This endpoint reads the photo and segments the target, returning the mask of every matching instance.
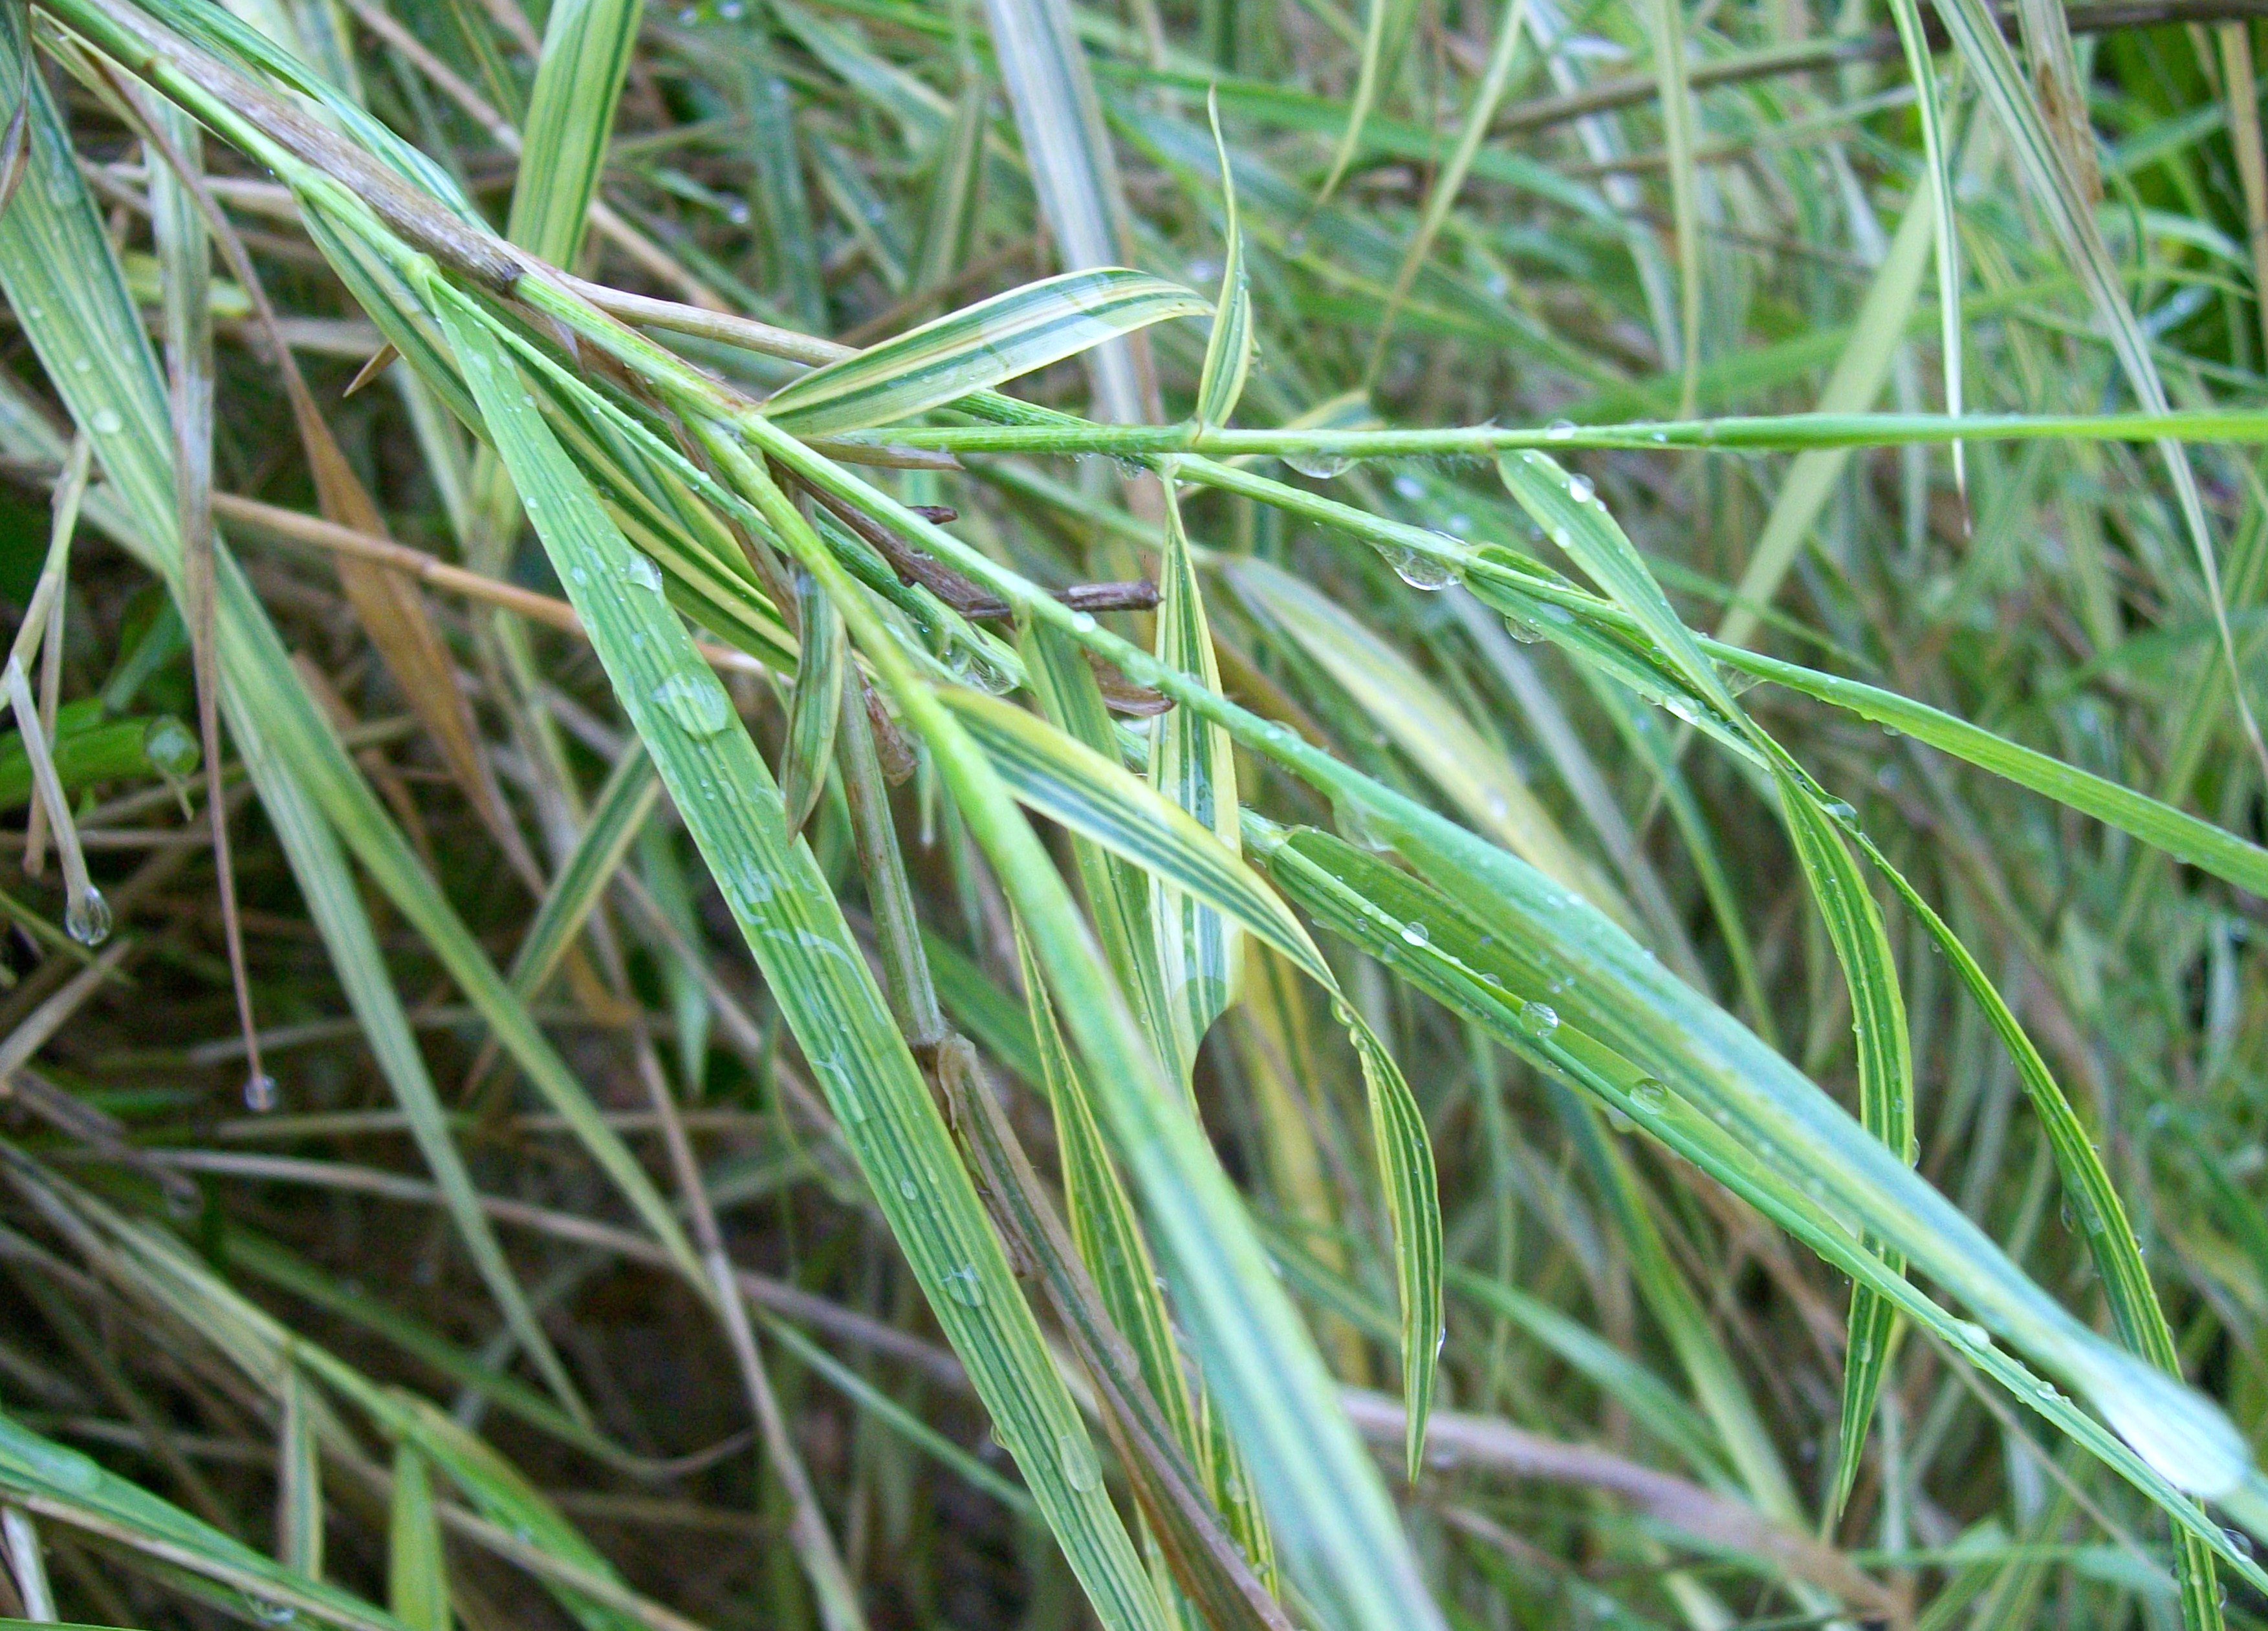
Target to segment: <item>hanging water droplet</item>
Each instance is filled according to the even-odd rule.
[[[114,410],[106,408],[98,410],[92,415],[90,421],[91,428],[98,434],[108,436],[119,434],[123,429],[123,420]]]
[[[1548,439],[1555,442],[1571,439],[1574,436],[1576,428],[1572,421],[1562,418],[1550,422],[1546,429],[1546,436]]]
[[[1570,476],[1567,489],[1570,497],[1579,504],[1588,504],[1594,502],[1595,496],[1595,487],[1592,478],[1579,473]]]
[[[1631,1086],[1629,1096],[1633,1108],[1649,1114],[1660,1114],[1668,1109],[1670,1096],[1666,1084],[1657,1079],[1649,1077],[1642,1079]]]
[[[1284,454],[1285,462],[1298,473],[1317,480],[1329,480],[1343,474],[1351,466],[1352,461],[1344,457],[1326,453],[1308,452]]]
[[[1356,800],[1334,795],[1333,803],[1334,821],[1342,837],[1360,848],[1377,853],[1388,853],[1394,849],[1390,840],[1378,830],[1362,804]]]
[[[1670,693],[1663,700],[1663,707],[1675,717],[1689,724],[1697,724],[1701,716],[1700,705],[1692,698],[1682,693]]]
[[[1637,1130],[1637,1124],[1619,1108],[1610,1104],[1607,1107],[1606,1113],[1610,1129],[1619,1135],[1626,1135]]]
[[[1856,819],[1857,812],[1853,805],[1846,801],[1836,800],[1823,805],[1824,812],[1830,817],[1842,821],[1852,821]]]
[[[1430,931],[1424,922],[1412,920],[1403,926],[1400,932],[1403,940],[1412,946],[1425,946],[1430,944]]]
[[[196,736],[171,716],[158,716],[144,731],[144,753],[159,772],[171,779],[184,779],[195,770],[202,758]]]
[[[1064,1479],[1073,1490],[1084,1493],[1098,1488],[1101,1481],[1101,1469],[1093,1448],[1084,1434],[1066,1431],[1057,1435],[1057,1460]]]
[[[248,1110],[263,1113],[273,1110],[278,1100],[278,1085],[274,1075],[262,1071],[248,1076],[243,1091],[244,1101]]]
[[[663,579],[659,569],[652,560],[643,554],[632,552],[624,573],[634,584],[658,594],[663,591]]]
[[[1522,1018],[1535,1029],[1547,1033],[1556,1029],[1559,1023],[1559,1017],[1550,1006],[1538,1002],[1529,1001],[1523,1003],[1521,1011]]]
[[[71,939],[90,947],[100,944],[111,933],[113,921],[110,908],[99,889],[90,884],[69,903],[65,916],[65,928]]]
[[[1013,689],[1017,682],[1014,673],[976,644],[956,641],[944,653],[944,663],[959,682],[990,695],[1002,695]]]
[[[1097,627],[1097,621],[1093,614],[1083,611],[1073,613],[1070,621],[1073,629],[1080,633],[1092,633]]]
[[[1381,544],[1377,549],[1402,581],[1411,587],[1427,592],[1438,592],[1462,580],[1457,567],[1406,546]]]

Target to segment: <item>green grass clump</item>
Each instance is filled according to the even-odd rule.
[[[2248,1],[1723,6],[1017,0],[44,0],[0,14],[0,282],[12,346],[0,381],[0,591],[21,615],[1,673],[0,807],[23,811],[0,973],[0,1612],[114,1627],[303,1623],[381,1631],[1565,1627],[2238,1627],[2268,1621],[2263,1098],[2268,561],[2268,187]]]

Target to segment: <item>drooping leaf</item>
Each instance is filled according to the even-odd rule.
[[[1146,274],[1108,268],[1065,274],[1011,290],[952,313],[795,380],[770,397],[765,416],[799,436],[807,437],[897,422],[1087,350],[1103,342],[1172,318],[1205,315],[1210,308],[1187,288]]]

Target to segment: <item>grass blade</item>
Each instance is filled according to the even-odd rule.
[[[1226,425],[1232,416],[1248,378],[1255,347],[1254,316],[1233,171],[1220,130],[1217,92],[1208,98],[1208,114],[1219,164],[1225,247],[1220,291],[1197,385],[1195,416],[1199,425]]]
[[[846,678],[843,629],[839,612],[806,573],[797,575],[799,657],[789,704],[789,731],[782,760],[781,787],[790,832],[801,832],[823,791],[834,752],[837,722],[843,707]]]
[[[324,1516],[318,1442],[309,1407],[306,1381],[294,1366],[284,1376],[277,1486],[278,1559],[285,1567],[311,1579],[321,1579],[324,1547]]]
[[[1080,353],[1115,337],[1171,318],[1206,314],[1211,308],[1182,285],[1122,268],[1070,272],[995,296],[797,379],[773,394],[763,409],[772,421],[804,437],[898,421]]]
[[[448,1631],[451,1621],[446,1580],[446,1566],[427,1461],[416,1449],[405,1444],[395,1448],[388,1538],[388,1606],[394,1618],[409,1631]]]
[[[522,139],[523,146],[505,235],[553,264],[571,267],[577,260],[601,173],[640,14],[639,6],[621,0],[558,0],[550,7]]]
[[[991,46],[1031,172],[1040,211],[1054,239],[1061,263],[1069,273],[1110,267],[1126,260],[1125,203],[1110,143],[1068,0],[985,0]],[[1144,420],[1155,398],[1155,383],[1145,380],[1134,350],[1126,344],[1102,343],[1088,351],[1087,366],[1101,417],[1127,424]]]
[[[1241,976],[1241,943],[1236,930],[1212,911],[1160,881],[1152,887],[1152,916],[1175,1045],[1175,1069],[1186,1077],[1204,1038],[1219,1015],[1235,1001]],[[1152,786],[1233,851],[1238,843],[1238,790],[1233,743],[1217,725],[1187,709],[1174,709],[1152,722],[1148,778]],[[1160,561],[1160,601],[1156,620],[1157,660],[1218,692],[1219,670],[1174,483],[1169,474],[1164,484],[1166,536]]]
[[[92,1458],[32,1433],[7,1416],[0,1416],[0,1489],[22,1510],[87,1532],[235,1590],[274,1611],[289,1610],[346,1631],[401,1631],[396,1621],[382,1610],[270,1561],[220,1532],[107,1472]]]

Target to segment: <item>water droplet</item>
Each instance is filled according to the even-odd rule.
[[[981,1306],[984,1300],[983,1289],[975,1266],[964,1266],[947,1273],[944,1277],[945,1287],[954,1301],[970,1307]]]
[[[1633,1108],[1649,1114],[1660,1114],[1668,1108],[1669,1094],[1667,1085],[1656,1078],[1643,1078],[1631,1087],[1629,1096]]]
[[[1953,1326],[1953,1333],[1961,1344],[1973,1352],[1981,1353],[1991,1350],[1993,1345],[1991,1334],[1980,1325],[1969,1321],[1955,1321]]]
[[[185,778],[195,770],[202,758],[197,738],[178,721],[167,716],[158,716],[145,729],[143,746],[145,756],[161,774],[175,779]]]
[[[663,579],[659,569],[651,559],[642,554],[633,552],[624,573],[634,584],[658,594],[663,591]]]
[[[1426,592],[1437,592],[1462,581],[1462,573],[1454,565],[1406,546],[1379,544],[1378,551],[1405,584]]]
[[[1318,480],[1329,480],[1343,474],[1351,465],[1351,460],[1341,456],[1309,452],[1284,454],[1285,462],[1300,474]]]
[[[1560,1018],[1555,1010],[1547,1004],[1533,1001],[1523,1002],[1521,1011],[1522,1018],[1535,1029],[1547,1033],[1557,1029]]]
[[[1073,1490],[1084,1493],[1096,1489],[1101,1483],[1101,1471],[1092,1446],[1084,1434],[1067,1431],[1057,1435],[1057,1460],[1064,1479]]]
[[[1637,1124],[1619,1108],[1610,1104],[1607,1106],[1606,1114],[1610,1129],[1619,1135],[1627,1135],[1636,1130]]]
[[[578,563],[570,567],[569,575],[571,581],[578,584],[586,584],[589,580],[589,574],[586,569]]]
[[[1579,504],[1589,504],[1595,500],[1595,485],[1590,477],[1580,474],[1574,474],[1569,479],[1567,490],[1571,498]]]
[[[1425,946],[1430,944],[1430,931],[1423,922],[1412,921],[1404,924],[1400,930],[1402,939],[1412,946]]]
[[[1688,724],[1697,724],[1701,716],[1700,706],[1694,699],[1682,693],[1670,693],[1663,700],[1663,707],[1675,716]]]
[[[90,884],[68,906],[65,917],[65,928],[70,937],[83,945],[92,946],[100,944],[111,933],[113,921],[110,908],[99,889]]]
[[[1080,633],[1092,633],[1097,627],[1097,621],[1093,614],[1083,611],[1073,613],[1070,621],[1073,629]]]
[[[734,717],[730,702],[715,676],[704,668],[683,670],[667,676],[652,688],[652,698],[681,728],[694,735],[705,738],[718,735],[728,728]]]
[[[1335,795],[1333,800],[1334,821],[1342,837],[1360,848],[1380,854],[1391,852],[1393,846],[1390,839],[1380,831],[1360,802]]]
[[[1572,422],[1563,418],[1551,422],[1545,430],[1547,438],[1555,442],[1571,439],[1574,436],[1576,428]]]
[[[918,1194],[918,1186],[911,1177],[901,1177],[897,1186],[899,1192],[903,1198],[909,1200],[916,1198]]]
[[[1406,472],[1398,474],[1393,478],[1392,486],[1396,495],[1407,501],[1414,502],[1422,498],[1425,493],[1425,484],[1414,474]]]
[[[114,410],[106,408],[98,410],[92,415],[90,421],[91,428],[98,434],[108,436],[119,434],[124,428],[122,419]]]
[[[243,1091],[244,1102],[250,1111],[264,1113],[274,1109],[278,1099],[278,1086],[276,1077],[271,1074],[262,1071],[248,1076]]]
[[[1830,817],[1842,821],[1852,821],[1856,819],[1857,812],[1853,805],[1846,801],[1836,800],[1823,805],[1824,812]]]
[[[945,665],[959,682],[990,695],[1002,695],[1013,689],[1018,682],[1014,672],[977,645],[958,640],[943,653]]]

